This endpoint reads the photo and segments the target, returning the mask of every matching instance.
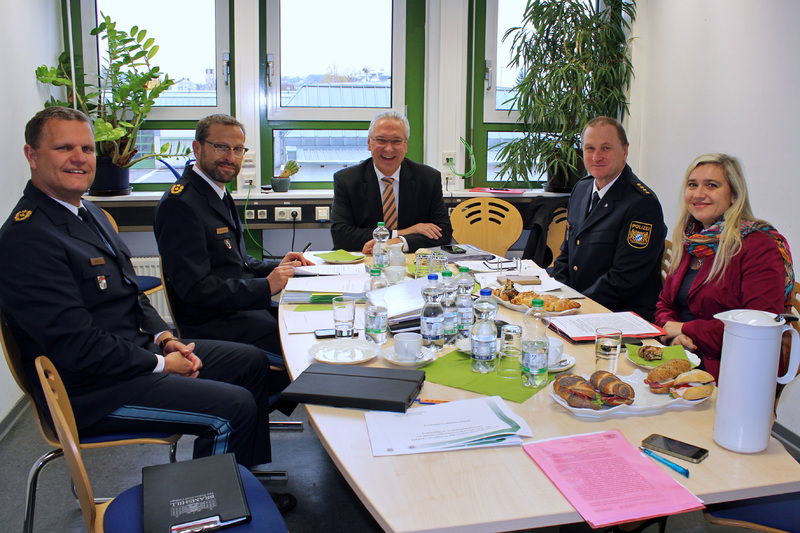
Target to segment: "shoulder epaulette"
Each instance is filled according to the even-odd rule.
[[[169,190],[170,192],[170,196],[179,196],[184,192],[185,188],[185,184],[183,182],[182,184],[180,180],[179,181],[172,185]]]
[[[643,196],[650,196],[654,195],[653,191],[647,186],[643,182],[636,180],[631,180],[631,184],[635,190]]]
[[[14,213],[13,217],[14,223],[18,223],[25,222],[29,221],[32,215],[36,208],[35,206],[30,207],[32,208],[21,209]]]

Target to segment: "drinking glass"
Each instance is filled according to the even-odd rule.
[[[356,301],[354,297],[346,296],[337,296],[332,299],[333,314],[335,325],[335,337],[338,339],[353,338],[354,334],[355,310]]]
[[[500,342],[500,349],[498,355],[498,360],[497,371],[500,376],[506,378],[514,378],[519,379],[521,375],[521,363],[520,359],[522,352],[522,345],[521,341],[522,331],[522,327],[518,325],[506,324],[501,327]]]
[[[612,373],[616,373],[621,346],[621,331],[617,329],[604,327],[596,329],[595,351],[596,357],[595,371],[604,370]]]

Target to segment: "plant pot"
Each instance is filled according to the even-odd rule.
[[[96,158],[96,173],[95,178],[89,190],[90,194],[96,196],[118,196],[131,194],[131,190],[129,179],[129,168],[122,168],[112,164],[111,157],[102,156]]]
[[[271,182],[273,189],[273,191],[278,192],[285,192],[289,191],[291,183],[291,177],[282,178],[280,177],[273,177]]]

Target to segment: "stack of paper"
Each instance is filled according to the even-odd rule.
[[[522,444],[522,437],[533,437],[532,432],[526,422],[512,411],[499,396],[462,400],[415,408],[401,414],[372,411],[364,413],[374,456],[397,455],[499,446],[518,446]]]
[[[320,303],[329,302],[335,296],[351,296],[362,301],[365,297],[364,285],[368,279],[368,274],[364,274],[333,276],[294,277],[289,279],[281,297],[282,303]]]
[[[409,320],[419,320],[420,312],[424,302],[421,292],[428,280],[424,278],[417,279],[393,285],[370,292],[369,296],[371,301],[384,303],[386,307],[390,325]]]
[[[595,338],[595,330],[602,327],[607,327],[621,330],[623,337],[633,337],[646,338],[660,336],[666,334],[664,330],[650,323],[632,312],[618,312],[614,313],[580,314],[576,315],[552,317],[551,328],[573,342],[593,342]]]

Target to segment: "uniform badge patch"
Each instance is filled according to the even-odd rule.
[[[223,234],[228,233],[229,229],[228,227],[222,227],[216,229],[216,234],[219,235]]]
[[[96,277],[97,285],[99,289],[103,291],[107,289],[108,285],[107,284],[106,276],[102,275]]]
[[[14,220],[15,222],[19,222],[23,221],[27,219],[32,215],[32,211],[30,210],[25,209],[18,211],[14,216]]]
[[[90,264],[93,266],[100,266],[105,264],[105,259],[103,258],[90,258]]]
[[[170,189],[171,194],[175,194],[175,195],[179,194],[183,191],[184,187],[184,185],[180,184],[174,184]]]
[[[649,243],[652,231],[652,224],[648,224],[636,221],[632,221],[629,228],[628,239],[628,244],[635,248],[646,248]]]
[[[225,238],[223,242],[229,251],[232,247],[231,241],[229,238]]]

